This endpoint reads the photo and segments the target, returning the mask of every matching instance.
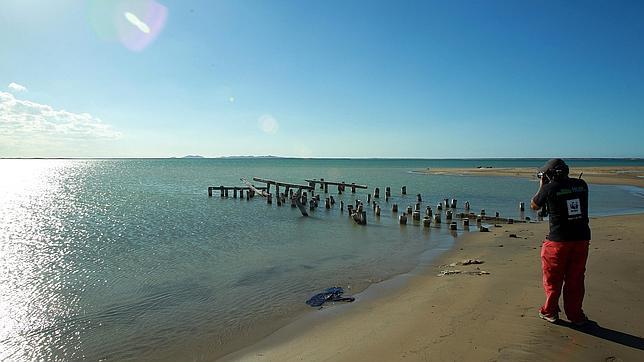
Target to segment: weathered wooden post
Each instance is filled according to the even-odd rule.
[[[392,206],[392,213],[397,213],[398,211],[398,206],[395,202]]]
[[[436,207],[437,211],[441,211],[442,209],[442,203],[438,203]]]
[[[276,194],[279,198],[280,193],[280,189],[279,184],[276,183],[275,186],[275,196]]]
[[[272,204],[272,194],[269,193],[267,197],[267,204]]]
[[[401,189],[401,193],[402,195],[406,195],[407,194],[407,190],[406,186],[402,186]]]
[[[426,215],[430,217],[431,217],[433,213],[432,210],[430,206],[427,206],[426,209]]]
[[[385,194],[387,198],[390,197],[391,197],[391,189],[388,185],[386,188]]]
[[[406,213],[410,215],[411,215],[413,211],[411,206],[408,206],[406,210]]]
[[[324,185],[324,193],[328,193],[328,183],[325,182]]]
[[[415,204],[414,211],[419,211],[420,213],[421,206],[420,202],[418,202]]]
[[[525,204],[524,202],[520,202],[519,205],[519,210],[521,211],[525,211]]]
[[[513,224],[514,223],[514,219],[510,218],[508,218],[508,224]]]
[[[374,194],[373,197],[375,198],[379,198],[379,193],[380,191],[378,187],[377,186],[374,190]]]
[[[441,222],[441,215],[440,213],[436,213],[435,215],[434,213],[434,223],[436,224],[440,224]]]
[[[417,202],[420,203],[422,202],[422,197],[420,193],[418,194],[417,195]]]
[[[451,210],[447,210],[446,213],[446,220],[448,221],[452,220],[453,214]]]
[[[485,216],[486,212],[485,213],[485,209],[482,209],[480,214],[481,216]]]
[[[367,199],[367,203],[371,203],[371,194],[367,194],[368,198]]]
[[[355,183],[352,183],[351,186],[351,191],[352,193],[356,193],[356,188]]]
[[[208,187],[208,196],[211,197],[212,197],[212,187]]]
[[[315,200],[313,199],[312,198],[309,202],[309,208],[312,212],[315,208]]]
[[[327,198],[325,198],[325,207],[326,209],[330,209],[331,205],[330,204],[330,200],[327,196]]]
[[[420,221],[420,211],[414,211],[412,215],[414,221]]]
[[[469,201],[466,201],[464,204],[464,208],[467,212],[470,208],[470,204]]]
[[[227,187],[224,192],[225,193],[225,197],[228,198],[229,196],[229,190]]]
[[[497,220],[500,216],[500,213],[498,212],[499,211],[495,212],[495,217]]]
[[[246,190],[246,199],[247,201],[250,200],[250,196],[251,190]]]
[[[297,207],[295,198],[291,198],[291,207],[293,208]]]
[[[381,214],[381,209],[379,205],[376,205],[375,211],[375,215],[378,216],[382,215]]]
[[[444,206],[446,209],[449,208],[450,204],[449,206],[449,199],[445,198],[447,199],[444,199]]]
[[[423,226],[427,228],[430,227],[431,223],[431,219],[430,216],[425,216],[423,220]]]
[[[465,228],[469,228],[469,220],[470,219],[466,218],[464,219],[463,220],[463,227]]]
[[[323,189],[324,187],[324,178],[320,178],[320,189]]]
[[[456,208],[457,206],[457,201],[456,199],[452,199],[451,202],[451,203],[450,207],[452,208]]]
[[[407,215],[405,213],[401,213],[403,214],[399,215],[399,223],[402,225],[406,225],[407,223]]]
[[[457,223],[454,221],[455,222],[451,222],[450,225],[450,230],[457,230]]]
[[[344,202],[342,199],[340,202],[340,208],[341,214],[344,210]]]
[[[220,193],[220,197],[222,197],[222,199],[225,195],[224,190],[224,186],[219,185],[221,186],[219,187]]]
[[[336,203],[334,197],[332,196],[330,196],[330,201],[331,205],[334,205]]]
[[[237,188],[235,188],[237,187],[233,188],[233,198],[237,198]]]

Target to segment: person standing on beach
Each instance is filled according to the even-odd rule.
[[[584,180],[569,177],[569,168],[562,159],[551,159],[539,170],[540,188],[531,201],[531,208],[536,210],[541,209],[545,206],[549,215],[549,233],[541,248],[541,256],[543,276],[543,283],[546,296],[546,300],[539,312],[539,317],[554,324],[559,318],[559,297],[563,288],[564,309],[567,317],[575,326],[583,326],[588,320],[583,311],[582,306],[585,290],[584,283],[585,269],[591,235],[588,216],[588,186]]]

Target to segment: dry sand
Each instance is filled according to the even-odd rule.
[[[593,238],[587,267],[585,312],[599,325],[585,330],[575,330],[565,323],[554,325],[537,318],[538,308],[544,299],[541,283],[539,248],[547,229],[547,223],[503,225],[491,229],[490,233],[465,233],[458,238],[456,247],[442,256],[422,274],[414,276],[395,291],[387,293],[378,298],[366,298],[361,294],[355,303],[322,309],[280,330],[258,343],[227,357],[231,360],[288,361],[298,360],[383,361],[399,360],[432,361],[456,360],[471,361],[506,360],[644,361],[644,293],[644,264],[641,259],[644,254],[644,215],[592,218]],[[467,271],[485,270],[491,274],[482,276],[463,274],[436,276],[444,269]],[[484,264],[452,267],[438,265],[476,258],[482,260]],[[366,291],[379,290],[377,286]]]
[[[630,185],[644,187],[644,166],[624,166],[622,167],[574,167],[570,169],[570,173],[571,177],[577,177],[583,172],[582,178],[590,183],[620,185]],[[430,174],[444,174],[474,176],[510,176],[530,178],[536,179],[536,168],[483,168],[429,168],[417,171],[415,172]]]

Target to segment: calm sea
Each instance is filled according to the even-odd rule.
[[[133,160],[0,160],[0,360],[105,359],[210,359],[239,346],[240,341],[258,338],[310,309],[303,302],[314,293],[331,286],[343,286],[349,295],[363,289],[370,284],[413,269],[425,251],[451,244],[454,237],[444,227],[427,229],[411,224],[401,228],[391,213],[391,203],[398,203],[401,210],[415,203],[417,193],[423,194],[423,208],[448,197],[470,202],[473,210],[499,211],[504,216],[519,217],[518,202],[529,202],[537,187],[536,181],[518,178],[431,176],[410,172],[428,167],[519,166],[539,167],[545,160],[359,160],[255,159],[177,159]],[[295,209],[266,204],[264,198],[242,199],[207,197],[207,186],[240,185],[239,178],[255,176],[300,183],[307,177],[367,184],[370,189],[338,196],[335,187],[329,190],[339,203],[330,210],[319,208],[306,219]],[[591,185],[590,209],[595,216],[644,211],[644,190],[635,187]],[[393,197],[388,204],[381,198],[382,216],[377,219],[368,207],[368,226],[356,226],[339,208],[340,199],[351,204],[355,197],[365,201],[374,187],[380,187],[382,196],[387,185],[392,187]],[[644,160],[589,160],[570,160],[571,166],[618,165],[644,165]],[[408,196],[400,195],[400,186],[407,186]]]

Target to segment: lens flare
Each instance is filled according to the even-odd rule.
[[[127,20],[132,24],[137,27],[140,31],[146,34],[150,34],[150,29],[147,24],[140,20],[136,15],[129,12],[125,12],[124,15]]]
[[[112,1],[94,0],[89,2],[88,10],[89,22],[99,38],[109,41],[118,41],[128,49],[135,51],[142,51],[154,41],[164,28],[168,13],[167,8],[153,0],[118,0]]]
[[[260,117],[258,121],[258,124],[261,130],[265,133],[270,134],[276,134],[279,128],[279,125],[277,121],[273,116],[266,114]]]

